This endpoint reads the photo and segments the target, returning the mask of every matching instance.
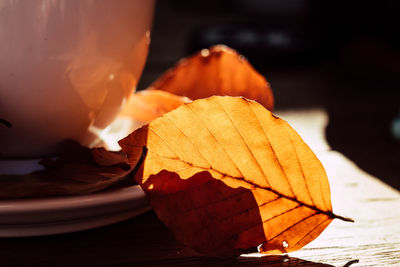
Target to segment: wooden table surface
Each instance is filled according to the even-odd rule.
[[[123,266],[232,266],[240,265],[249,266],[380,266],[400,266],[400,193],[360,169],[356,165],[339,153],[331,150],[325,140],[324,129],[328,120],[327,114],[321,109],[277,113],[292,124],[321,160],[327,171],[331,186],[334,213],[353,218],[356,223],[351,223],[334,220],[318,238],[302,249],[289,255],[261,257],[257,254],[248,254],[235,259],[219,259],[204,257],[178,243],[173,236],[163,225],[152,211],[126,221],[105,227],[74,233],[59,235],[39,237],[0,239],[0,266],[96,266],[100,265]]]

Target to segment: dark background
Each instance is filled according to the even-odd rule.
[[[387,0],[377,1],[367,1],[269,0],[222,0],[218,1],[206,0],[199,1],[159,0],[157,5],[153,27],[152,40],[148,61],[138,88],[143,89],[181,58],[210,45],[222,43],[236,49],[247,58],[270,82],[275,96],[276,109],[292,109],[322,107],[326,109],[329,115],[329,124],[326,130],[327,139],[332,149],[340,151],[356,163],[359,167],[400,190],[400,144],[391,134],[392,121],[398,116],[400,105],[400,33],[397,27],[400,19],[400,2]]]

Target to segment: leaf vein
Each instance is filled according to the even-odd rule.
[[[318,214],[318,212],[316,212],[300,220],[288,227],[286,229],[282,231],[278,234],[271,238],[266,241],[267,243],[278,237],[284,233],[290,230],[291,229],[295,226],[309,219]]]
[[[249,102],[247,102],[258,121],[262,129],[267,140],[267,142],[274,156],[275,162],[277,162],[288,184],[290,190],[294,197],[295,196],[296,196],[292,188],[292,186],[288,177],[281,163],[276,154],[276,152],[271,143],[266,131],[259,118],[257,114]]]
[[[296,209],[300,207],[300,205],[298,205],[293,208],[289,209],[266,220],[250,226],[244,229],[242,229],[240,233],[235,233],[221,243],[222,244],[223,244],[234,239],[242,233],[247,231],[253,228],[259,226],[257,225],[263,224],[267,222],[277,218],[278,217]],[[267,204],[277,200],[281,198],[279,196],[278,198],[268,202]]]
[[[182,132],[182,134],[193,146],[208,165],[211,169],[212,165],[211,164],[199,149],[193,142],[178,126],[170,119],[166,116],[163,117],[168,120],[181,134]],[[177,156],[179,157],[178,154]]]
[[[207,204],[183,211],[182,213],[188,213],[193,210],[202,209],[206,208],[209,206],[217,204],[221,202],[229,200],[234,198],[240,195],[242,195],[249,192],[245,191],[244,191],[239,193],[238,193],[213,202],[207,203]],[[224,221],[225,219],[229,219],[232,217],[240,215],[240,214],[248,212],[250,210],[264,206],[269,204],[281,198],[281,197],[278,196],[278,197],[256,206],[247,208],[239,212],[240,213],[232,214],[232,215],[228,217],[224,217],[224,219],[218,222]]]
[[[297,162],[300,169],[301,174],[303,179],[309,196],[311,200],[313,206],[316,206],[315,202],[312,195],[311,194],[307,180],[305,177],[305,176],[300,160],[298,156],[297,151],[292,138],[289,132],[286,127],[287,134],[289,137],[290,142],[293,149],[295,153],[294,153],[296,157]]]
[[[230,155],[218,140],[213,133],[208,127],[203,120],[199,114],[190,106],[192,105],[186,105],[191,112],[195,115],[208,131],[214,139],[216,142],[225,153],[230,159],[233,165],[239,173],[242,177],[243,175],[242,173],[236,164],[233,159]]]
[[[247,142],[242,135],[232,119],[219,99],[217,99],[217,101],[223,110],[228,119],[230,120],[231,124],[240,137],[244,144],[245,144],[248,151],[251,155],[253,160],[251,161],[255,162],[255,164],[264,177],[266,182],[269,185],[267,186],[271,186],[265,173],[255,156],[249,146]]]
[[[166,140],[152,128],[150,127],[147,128],[154,133],[156,135],[166,144],[167,144],[167,145],[172,152],[179,158],[179,157],[174,150]]]
[[[317,228],[322,224],[329,220],[330,220],[332,219],[328,217],[328,218],[323,221],[317,225],[315,226],[309,231],[299,240],[291,247],[294,247],[299,243]]]

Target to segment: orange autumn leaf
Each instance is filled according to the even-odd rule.
[[[348,219],[335,215],[332,211],[328,179],[321,163],[296,132],[284,121],[274,115],[256,102],[234,97],[211,97],[186,104],[146,125],[119,142],[121,146],[128,156],[128,160],[134,167],[145,149],[147,154],[135,178],[149,197],[150,202],[159,217],[174,233],[177,239],[201,253],[214,256],[234,256],[262,244],[259,251],[272,254],[283,253],[297,250],[317,237],[334,218]]]
[[[137,121],[144,123],[148,123],[154,119],[159,117],[165,113],[170,111],[178,107],[183,104],[192,101],[186,97],[177,96],[167,92],[158,90],[143,90],[135,93],[129,98],[126,105],[120,114],[120,116],[124,116],[129,117]]]
[[[222,45],[217,45],[208,49],[204,49],[200,52],[190,57],[180,60],[173,68],[168,71],[152,84],[150,88],[162,90],[178,95],[186,96],[193,100],[209,97],[215,95],[240,96],[255,100],[265,106],[267,109],[272,110],[274,105],[274,98],[269,84],[264,77],[255,70],[245,58],[232,49]]]

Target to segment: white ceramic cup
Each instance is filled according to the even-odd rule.
[[[113,121],[136,86],[139,79],[146,60],[150,38],[150,33],[154,4],[154,0],[0,0],[0,158],[6,159],[39,157],[54,154],[59,143],[66,139],[74,139],[87,146],[91,145],[98,139],[98,134]]]

